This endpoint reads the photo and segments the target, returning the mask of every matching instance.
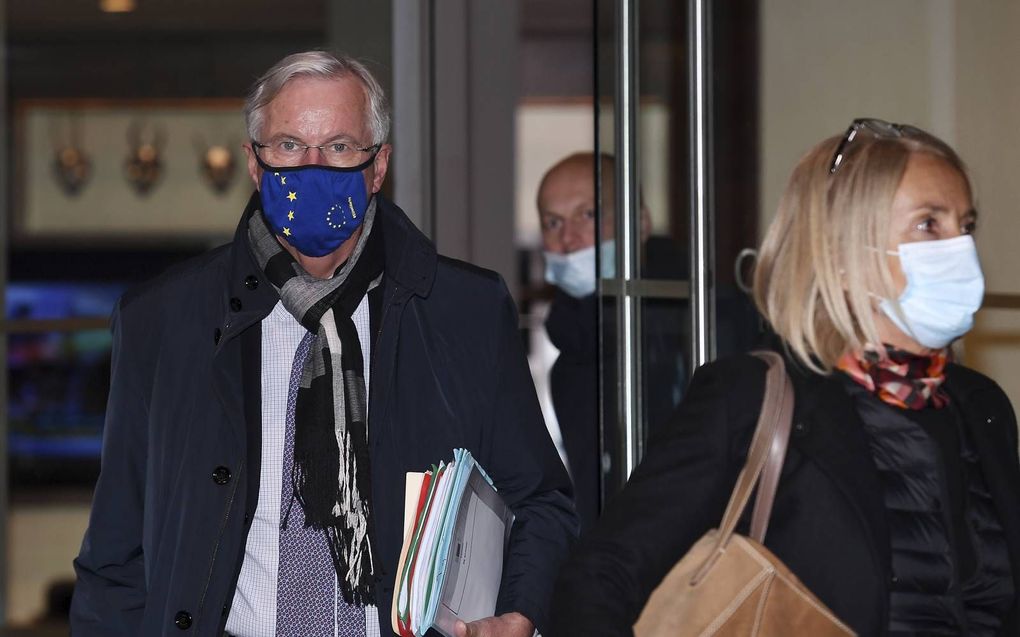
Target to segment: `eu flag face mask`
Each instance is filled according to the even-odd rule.
[[[896,310],[895,304],[887,299],[881,301],[880,308],[899,329],[925,347],[936,349],[942,348],[970,330],[973,324],[973,316],[980,307],[984,293],[984,281],[973,237],[969,234],[949,239],[914,242],[898,245],[898,251],[889,253],[898,255],[907,284],[897,301],[903,318]]]
[[[363,163],[350,169],[318,165],[309,165],[294,167],[273,167],[266,164],[256,154],[256,159],[263,170],[260,185],[260,193],[264,217],[275,234],[283,238],[301,254],[312,257],[320,257],[331,253],[351,237],[363,222],[369,199],[362,172],[373,163],[374,155]]]

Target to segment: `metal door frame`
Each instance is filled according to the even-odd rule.
[[[689,149],[691,190],[690,213],[690,281],[664,285],[660,282],[642,281],[640,270],[640,220],[638,147],[639,71],[639,0],[616,0],[614,120],[616,156],[616,278],[605,281],[602,294],[614,299],[619,327],[617,335],[618,421],[623,424],[624,480],[629,476],[643,455],[645,434],[640,392],[642,386],[640,302],[642,298],[689,298],[691,303],[692,337],[692,370],[713,359],[716,352],[714,317],[715,293],[711,278],[714,258],[711,123],[711,39],[710,2],[706,0],[688,0],[689,89],[691,140]],[[596,90],[596,129],[598,125],[598,94]],[[606,425],[603,413],[602,424],[603,432]]]

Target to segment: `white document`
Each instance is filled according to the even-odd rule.
[[[405,493],[404,544],[396,577],[391,622],[394,632],[408,631],[421,637],[432,627],[447,637],[452,637],[456,620],[469,622],[494,615],[503,569],[503,563],[514,518],[484,471],[465,449],[455,449],[455,461],[445,465],[445,472],[435,468],[426,504],[421,512],[417,511],[423,480],[422,474],[408,474]],[[403,625],[398,617],[407,618]],[[409,570],[413,563],[413,575]]]
[[[514,516],[477,467],[473,467],[459,510],[449,547],[443,588],[434,626],[447,637],[453,637],[454,623],[459,619],[466,622],[493,616],[501,581],[504,553]]]

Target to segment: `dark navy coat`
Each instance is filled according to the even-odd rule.
[[[71,615],[74,636],[131,637],[165,635],[220,636],[228,614],[258,496],[261,442],[260,323],[279,300],[241,240],[247,218],[259,204],[255,195],[232,243],[185,263],[123,298],[113,316],[114,355],[100,476],[95,492],[89,526],[75,565],[77,580]],[[543,629],[555,575],[578,527],[567,476],[546,431],[521,343],[514,302],[497,274],[442,257],[396,206],[380,197],[376,225],[384,234],[386,262],[377,341],[373,351],[369,420],[378,604],[382,629],[387,634],[394,576],[401,546],[405,474],[451,458],[454,447],[467,447],[487,471],[516,515],[496,613],[519,611]]]

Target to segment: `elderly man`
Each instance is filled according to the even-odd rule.
[[[231,243],[177,268],[122,299],[114,315],[114,363],[102,462],[88,531],[75,564],[78,577],[71,616],[73,635],[119,636],[195,634],[211,637],[387,635],[395,572],[401,547],[405,472],[420,471],[464,446],[478,459],[515,515],[495,617],[457,626],[457,635],[528,636],[544,625],[553,579],[577,526],[568,480],[544,426],[518,333],[514,303],[498,275],[441,256],[396,206],[378,194],[386,175],[391,149],[386,143],[389,121],[381,88],[360,63],[317,51],[287,56],[259,80],[246,103],[248,169],[256,188]]]
[[[615,270],[614,159],[609,155],[600,155],[602,182],[602,219],[596,219],[597,195],[595,185],[596,154],[584,152],[564,157],[545,173],[536,196],[546,265],[546,281],[558,288],[546,322],[547,333],[560,353],[550,373],[550,390],[574,485],[578,512],[584,527],[590,526],[599,514],[601,466],[597,388],[600,381],[598,348],[596,250],[601,254],[602,277],[610,278]],[[664,423],[678,403],[685,381],[682,347],[685,318],[682,304],[656,298],[643,302],[643,356],[647,381],[642,389],[648,423],[654,428]],[[643,277],[674,279],[686,277],[681,252],[671,240],[661,237],[649,237],[650,221],[647,211],[642,209]],[[613,347],[603,349],[602,371],[604,410],[610,417],[605,433],[611,448],[618,432],[612,423],[615,361]],[[615,315],[610,307],[604,314],[603,334],[614,334]]]

